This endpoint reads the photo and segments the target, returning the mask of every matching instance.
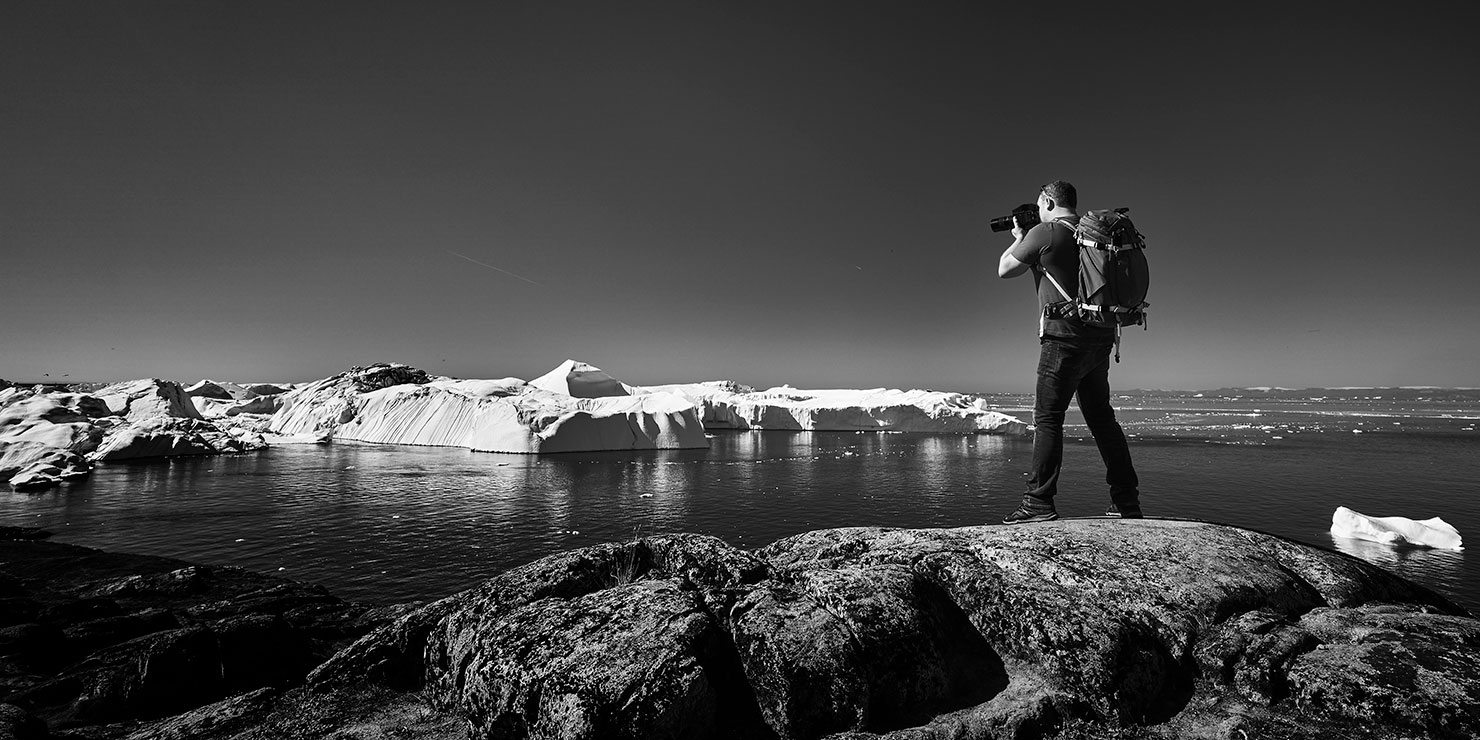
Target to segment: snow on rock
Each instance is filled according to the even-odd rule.
[[[552,393],[579,398],[592,398],[626,396],[632,395],[629,388],[602,370],[586,363],[567,360],[548,373],[529,382],[529,385]]]
[[[1412,546],[1454,550],[1462,550],[1462,538],[1455,527],[1437,517],[1419,521],[1404,517],[1369,517],[1346,507],[1338,507],[1333,514],[1331,533],[1336,536],[1400,546]]]
[[[727,381],[632,388],[634,392],[665,391],[688,397],[703,407],[703,424],[712,429],[743,429],[833,431],[873,431],[1023,434],[1028,426],[1016,418],[988,408],[985,399],[968,394],[922,390],[868,389],[801,390],[787,386],[758,391]]]
[[[379,365],[361,368],[296,389],[284,396],[282,409],[272,417],[270,432],[282,435],[332,435],[333,439],[383,443],[465,447],[479,451],[533,453],[645,449],[702,448],[708,445],[695,404],[675,394],[658,393],[635,396],[572,396],[511,378],[496,381],[436,379],[401,365]],[[579,363],[567,363],[544,377],[576,378],[566,386],[584,394],[621,385],[598,369]],[[380,381],[387,377],[405,378],[414,382],[386,384]]]
[[[134,420],[155,416],[166,416],[198,419],[202,416],[178,382],[155,379],[141,379],[114,384],[100,389],[92,394],[105,402],[112,413]]]

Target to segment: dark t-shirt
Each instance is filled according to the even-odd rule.
[[[1012,250],[1012,256],[1021,262],[1045,268],[1072,297],[1076,297],[1078,289],[1079,247],[1075,241],[1072,229],[1048,221],[1034,226]],[[1114,328],[1088,325],[1073,319],[1048,319],[1044,328],[1044,335],[1071,337],[1110,338],[1115,336]],[[1044,278],[1041,270],[1034,269],[1033,274],[1041,308],[1045,305],[1065,300],[1053,283]],[[1078,216],[1055,219],[1077,225]]]

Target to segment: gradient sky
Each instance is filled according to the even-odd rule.
[[[1452,4],[1344,4],[1334,13],[1280,4],[737,2],[31,2],[0,3],[0,378],[25,382],[140,378],[308,381],[381,360],[460,377],[536,377],[569,357],[589,362],[632,384],[728,379],[759,386],[1030,390],[1038,351],[1032,279],[998,280],[995,261],[1011,239],[986,225],[1059,177],[1077,184],[1083,208],[1127,206],[1147,240],[1152,275],[1150,331],[1128,330],[1114,387],[1198,389],[1223,386],[1480,385],[1480,255],[1477,251],[1480,15]]]

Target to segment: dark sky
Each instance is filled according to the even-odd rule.
[[[995,260],[1011,239],[986,227],[1054,178],[1075,182],[1084,208],[1127,206],[1147,240],[1152,272],[1150,331],[1130,330],[1111,380],[1119,388],[1480,384],[1480,280],[1476,13],[1448,4],[1276,4],[714,3],[38,2],[0,4],[0,377],[18,381],[138,378],[305,381],[382,360],[461,377],[535,377],[569,357],[593,363],[634,384],[730,378],[757,386],[1029,390],[1038,348],[1032,279],[998,280]]]

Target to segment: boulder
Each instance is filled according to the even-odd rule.
[[[473,737],[669,737],[886,738],[1115,737],[1471,737],[1480,731],[1480,624],[1438,595],[1355,559],[1250,531],[1205,523],[1162,520],[1071,520],[1024,527],[978,527],[950,530],[841,529],[805,533],[749,553],[698,535],[665,535],[563,553],[502,574],[471,590],[421,608],[370,634],[314,671],[305,688],[288,695],[258,729],[267,733],[311,721],[322,729],[382,723],[381,707],[423,696],[438,716],[464,718]],[[340,713],[305,717],[309,708],[333,705]]]
[[[44,722],[22,708],[11,704],[0,704],[0,740],[45,740],[50,736]]]
[[[23,616],[27,621],[0,627],[0,701],[22,709],[16,720],[37,717],[51,724],[53,730],[95,727],[99,733],[63,734],[68,737],[122,737],[114,723],[165,718],[222,701],[233,707],[228,698],[246,694],[268,696],[301,682],[310,668],[391,615],[337,599],[318,588],[232,568],[210,568],[162,558],[109,553],[58,543],[0,537],[0,572],[17,574],[0,579],[0,589],[10,602],[22,598],[34,604]],[[198,716],[193,725],[220,729],[228,724],[225,712],[214,721]]]
[[[54,675],[1,701],[85,729],[131,719],[131,738],[343,737],[786,738],[868,739],[1290,737],[1465,738],[1480,732],[1480,624],[1441,597],[1362,561],[1251,531],[1200,522],[1085,519],[1018,527],[991,526],[944,530],[839,529],[804,533],[749,552],[700,534],[659,535],[558,553],[439,601],[382,612],[371,625],[336,609],[332,596],[283,581],[224,592],[222,570],[164,562],[104,579],[79,577],[79,548],[62,547],[67,557],[21,571],[54,573],[49,591],[74,600],[30,611],[32,621],[0,634],[0,648],[64,643],[89,655],[44,669]],[[298,679],[323,649],[314,634],[364,635]],[[12,549],[49,544],[0,542],[0,570],[16,567]]]

